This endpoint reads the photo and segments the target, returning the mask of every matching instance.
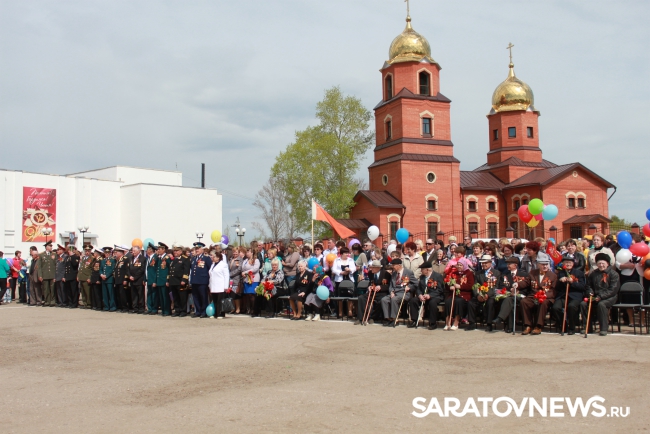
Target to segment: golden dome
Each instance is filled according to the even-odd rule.
[[[530,109],[535,111],[534,104],[534,97],[532,89],[525,83],[516,77],[514,71],[514,65],[511,61],[509,65],[509,70],[508,77],[494,91],[492,99],[492,108],[495,112],[499,112],[521,110],[526,110]]]
[[[410,61],[414,61],[419,62],[425,59],[431,63],[436,63],[431,56],[431,48],[426,38],[414,31],[411,25],[411,19],[408,15],[406,19],[407,23],[403,32],[392,41],[389,51],[389,59],[387,63],[391,64]]]

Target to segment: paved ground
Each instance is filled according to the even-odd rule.
[[[29,308],[12,305],[0,307],[0,394],[2,401],[0,433],[154,433],[190,431],[195,432],[408,432],[423,431],[468,432],[558,432],[646,432],[650,424],[648,382],[650,378],[650,338],[643,336],[574,337],[545,334],[540,336],[513,336],[502,333],[429,331],[375,326],[362,327],[336,321],[314,323],[232,317],[224,320],[168,318],[52,308]],[[568,417],[552,418],[508,416],[500,419],[490,412],[487,418],[473,416],[440,418],[436,413],[422,419],[412,416],[414,397],[459,398],[463,407],[468,398],[509,396],[519,403],[523,397],[582,397],[586,400],[596,394],[606,398],[605,406],[631,407],[628,418]]]

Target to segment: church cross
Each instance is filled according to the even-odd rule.
[[[511,43],[510,42],[507,48],[509,50],[510,54],[510,63],[512,63],[512,48],[515,46]]]
[[[410,16],[410,1],[408,0],[404,0],[407,4],[407,16]]]

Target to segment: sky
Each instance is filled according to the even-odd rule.
[[[147,1],[101,0],[90,1],[0,0],[0,168],[61,174],[119,165],[183,171],[184,186],[200,186],[200,163],[206,163],[206,184],[223,193],[223,223],[231,226],[238,216],[244,228],[261,219],[251,201],[267,179],[276,155],[292,142],[295,132],[316,124],[315,106],[328,88],[339,85],[344,93],[358,97],[370,111],[381,99],[381,69],[391,42],[405,27],[406,4],[400,0]],[[508,43],[512,41],[516,75],[534,89],[536,109],[540,110],[539,137],[545,158],[559,165],[578,161],[618,187],[610,202],[610,213],[643,224],[650,204],[650,111],[650,1],[474,1],[411,0],[412,27],[428,39],[433,57],[441,66],[441,93],[452,100],[452,140],[463,171],[485,164],[489,131],[486,117],[494,88],[508,76]],[[358,175],[366,179],[373,152],[368,150]]]

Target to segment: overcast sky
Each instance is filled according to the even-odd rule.
[[[381,68],[393,38],[404,29],[405,5],[402,0],[144,1],[131,0],[77,1],[0,0],[0,168],[64,174],[113,165],[182,170],[185,186],[199,186],[201,162],[207,163],[207,184],[223,192],[223,223],[232,225],[238,215],[245,227],[258,218],[250,200],[268,178],[275,156],[293,140],[294,132],[315,124],[314,111],[326,88],[339,84],[345,93],[358,96],[369,110],[381,99]],[[441,92],[452,101],[452,137],[462,170],[471,170],[485,162],[488,145],[487,115],[493,90],[507,76],[507,44],[512,41],[516,75],[533,87],[536,108],[541,111],[539,135],[545,158],[558,164],[580,162],[619,187],[610,204],[610,212],[642,224],[650,204],[650,46],[650,1],[452,1],[411,0],[413,27],[430,41],[433,57],[441,66]],[[360,173],[365,179],[373,154],[369,150]],[[196,206],[200,212],[200,204],[168,204],[164,206]]]

